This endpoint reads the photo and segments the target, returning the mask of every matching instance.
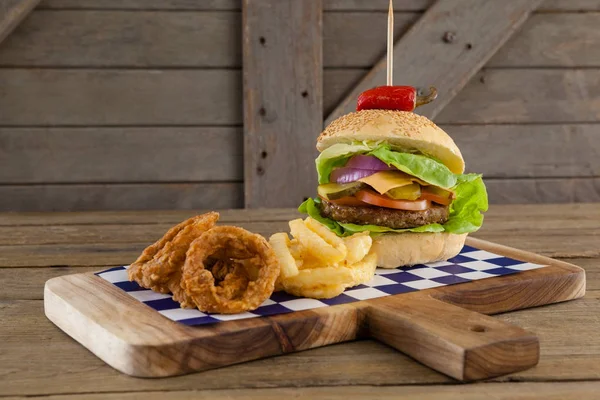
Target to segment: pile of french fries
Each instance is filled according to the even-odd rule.
[[[281,272],[275,288],[297,296],[315,298],[330,298],[338,296],[347,288],[367,282],[373,278],[376,267],[376,254],[370,254],[372,240],[367,231],[343,238],[339,237],[315,219],[309,217],[304,220],[298,219],[289,222],[292,239],[284,232],[273,234],[269,240],[280,263]]]

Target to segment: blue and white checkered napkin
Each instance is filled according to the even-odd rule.
[[[179,303],[172,300],[170,295],[157,293],[143,288],[133,282],[129,282],[125,267],[117,267],[96,274],[126,292],[134,298],[156,310],[161,314],[172,320],[188,325],[200,325],[232,320],[251,318],[292,312],[353,302],[426,289],[516,273],[521,271],[540,268],[544,266],[520,261],[495,254],[468,246],[464,246],[459,255],[447,261],[394,269],[377,269],[374,278],[366,284],[351,288],[335,298],[320,300],[296,297],[283,292],[276,292],[257,309],[251,312],[229,315],[203,313],[196,309],[181,309]]]

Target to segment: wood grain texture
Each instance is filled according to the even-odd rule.
[[[556,123],[576,121],[581,122],[597,122],[600,116],[599,107],[600,101],[595,94],[600,91],[600,69],[483,69],[477,75],[436,118],[436,123]]]
[[[523,0],[507,2],[483,2],[475,0],[439,0],[425,12],[423,16],[394,46],[394,70],[396,75],[415,86],[422,87],[436,86],[440,95],[436,101],[419,108],[419,113],[433,118],[441,111],[498,49],[521,25],[540,2],[539,0]],[[384,57],[373,68],[344,99],[327,118],[326,123],[355,109],[355,102],[359,93],[371,87],[383,84],[384,80],[386,62]],[[446,32],[453,32],[457,38],[448,44],[442,39]]]
[[[239,12],[141,11],[74,11],[36,10],[4,44],[0,53],[0,66],[16,66],[123,67],[150,68],[173,67],[241,67],[241,16]]]
[[[95,276],[78,274],[65,278],[72,284],[70,293],[61,290],[59,280],[53,279],[46,284],[44,295],[44,307],[47,317],[61,328],[69,330],[69,334],[116,369],[129,375],[144,377],[170,376],[234,364],[263,357],[267,355],[277,355],[357,338],[360,316],[355,308],[343,305],[328,313],[317,310],[305,314],[299,326],[297,317],[286,315],[270,318],[253,319],[248,321],[233,321],[227,326],[222,324],[210,326],[205,329],[197,329],[166,320],[149,311],[147,307],[123,292],[115,291],[111,284]],[[105,323],[108,314],[89,303],[83,309],[72,300],[82,295],[75,287],[82,284],[87,285],[93,282],[103,289],[92,296],[97,304],[104,303],[118,305],[117,315],[109,317],[112,323]],[[154,325],[155,329],[141,329],[134,339],[122,327],[130,317],[121,312],[127,308],[141,315],[139,327]],[[90,326],[76,325],[81,312],[91,317]],[[102,350],[94,344],[93,335],[106,341],[107,346]],[[284,346],[278,334],[279,330],[291,341],[287,344],[292,348]],[[335,321],[347,328],[340,331],[335,325]],[[155,325],[159,320],[162,327]]]
[[[430,297],[420,297],[411,301],[398,296],[395,300],[372,306],[369,310],[368,318],[369,330],[372,337],[416,359],[430,367],[462,381],[472,381],[524,370],[537,364],[539,357],[539,342],[535,335],[515,326],[507,325],[496,319],[449,304]]]
[[[548,202],[555,203],[592,202],[600,200],[600,178],[596,177],[592,178],[545,178],[523,179],[499,179],[495,180],[489,179],[485,181],[490,203],[495,204],[508,204],[541,203]]]
[[[476,238],[470,237],[467,244],[482,249],[516,259],[550,266],[549,269],[534,270],[534,274],[527,271],[505,277],[504,282],[495,282],[489,279],[484,290],[469,291],[466,286],[454,288],[450,286],[440,287],[436,297],[440,300],[473,311],[485,314],[492,314],[523,309],[584,296],[586,289],[586,282],[585,271],[581,268],[572,265],[560,260],[556,260],[540,255]],[[515,287],[515,291],[530,294],[523,297],[502,291],[504,287]],[[537,279],[542,275],[544,279]],[[483,331],[487,329],[483,324]],[[480,330],[473,327],[475,331]],[[557,270],[562,268],[562,272]]]
[[[141,224],[129,224],[125,230],[123,224],[87,225],[26,226],[22,226],[17,230],[12,227],[0,226],[0,245],[49,245],[117,243],[153,243],[165,234],[172,226],[182,221],[178,220],[169,223]],[[231,221],[226,219],[218,224],[232,224],[268,236],[278,228],[287,228],[287,221]]]
[[[542,10],[553,11],[596,11],[600,10],[600,5],[597,1],[593,0],[545,0],[543,4]]]
[[[388,0],[371,0],[367,1],[361,0],[324,0],[324,9],[332,11],[371,11],[386,12],[389,4]],[[596,11],[600,10],[600,4],[595,0],[544,0],[537,9],[538,12],[547,12],[552,11],[556,12],[575,11]],[[435,0],[394,0],[394,10],[419,11],[424,11],[434,4]]]
[[[74,217],[67,214],[51,215],[46,218],[40,217],[38,213],[24,214],[19,218],[15,215],[2,215],[0,219],[0,246],[37,245],[132,243],[151,243],[158,239],[172,226],[203,211],[195,210],[172,213],[160,212],[111,212],[77,213]],[[561,232],[572,234],[579,232],[584,235],[591,234],[600,224],[600,213],[590,204],[581,204],[577,212],[586,214],[587,218],[576,218],[568,213],[558,216],[552,216],[552,209],[559,209],[560,205],[548,206],[543,205],[521,206],[494,206],[486,213],[484,227],[475,234],[507,235],[511,233],[535,236],[535,230],[543,230],[542,234],[555,235]],[[228,209],[222,213],[219,223],[239,225],[249,230],[268,236],[280,230],[288,230],[287,221],[303,215],[292,209],[281,209],[261,218],[253,218],[253,213],[240,211],[232,214]],[[542,209],[525,217],[513,216],[511,212],[527,212],[533,208]],[[506,208],[510,212],[502,212]]]
[[[0,214],[0,267],[34,267],[58,265],[125,265],[134,260],[147,245],[164,234],[168,227],[201,212],[193,211],[65,213],[50,214],[28,213]],[[595,204],[567,204],[563,205],[520,205],[492,206],[486,214],[483,228],[475,234],[476,237],[554,257],[563,258],[584,257],[592,260],[600,256],[597,244],[599,239],[600,208]],[[268,210],[228,210],[221,213],[221,222],[239,225],[249,230],[266,236],[289,229],[287,221],[301,216],[296,210],[290,209]],[[564,240],[567,236],[577,240]]]
[[[41,67],[90,67],[157,68],[165,67],[202,68],[211,67],[240,68],[242,64],[241,37],[241,13],[226,11],[202,12],[179,11],[83,10],[36,10],[3,42],[0,57],[0,66]],[[596,27],[600,21],[598,13],[538,13],[531,16],[516,35],[503,45],[486,65],[490,67],[592,67],[600,65],[600,52],[595,44],[600,38]],[[379,60],[385,51],[385,44],[381,38],[386,36],[385,14],[377,12],[336,11],[323,13],[323,65],[327,68],[369,68]],[[398,39],[422,14],[417,12],[395,12],[395,39]]]
[[[50,268],[43,267],[41,268],[25,268],[21,270],[19,274],[15,274],[13,269],[7,268],[0,268],[0,282],[2,282],[2,290],[0,293],[0,301],[13,300],[43,300],[43,289],[45,281],[52,278],[77,273],[96,272],[108,269],[111,266],[95,266],[91,267],[81,266],[57,266]]]
[[[325,68],[340,67],[360,67],[367,68],[372,66],[378,62],[386,50],[385,38],[387,37],[387,13],[337,12],[324,13],[323,38],[323,64]],[[411,12],[394,12],[394,40],[399,40],[402,36],[419,18],[422,14]],[[397,7],[396,1],[394,7]]]
[[[598,102],[595,93],[600,92],[600,69],[577,69],[513,68],[507,69],[483,68],[434,120],[439,124],[532,124],[595,122],[599,121]],[[336,102],[367,72],[363,69],[329,69],[324,71],[324,112],[335,107]]]
[[[141,224],[147,225],[158,224],[169,224],[174,225],[193,216],[209,211],[209,208],[204,210],[164,210],[159,212],[153,211],[105,211],[83,212],[55,212],[51,213],[41,212],[22,212],[0,213],[0,226],[37,226],[60,225],[95,225],[118,224],[122,225]],[[301,215],[296,209],[286,208],[282,209],[273,208],[260,210],[242,209],[229,209],[220,211],[220,222],[241,222],[286,221],[297,218]]]
[[[596,13],[570,13],[566,14],[551,13],[547,14],[534,14],[523,26],[519,33],[509,40],[490,60],[486,66],[491,67],[537,67],[541,66],[548,67],[585,67],[598,67],[600,63],[600,53],[596,44],[600,39],[600,34],[596,28],[600,21],[600,16]]]
[[[44,317],[42,301],[17,299],[41,298],[44,279],[56,276],[52,268],[0,268],[0,282],[4,283],[0,305],[0,349],[3,361],[0,365],[0,396],[34,395],[58,398],[174,398],[231,398],[263,398],[337,396],[348,398],[426,398],[477,399],[485,397],[533,399],[542,396],[552,399],[595,399],[600,379],[600,321],[597,317],[600,303],[600,251],[592,252],[598,247],[597,230],[600,213],[599,204],[565,204],[561,205],[527,205],[493,206],[487,214],[484,227],[476,236],[537,252],[560,255],[579,253],[586,257],[567,260],[586,269],[588,288],[586,297],[576,301],[497,315],[498,319],[534,332],[540,339],[540,363],[532,369],[493,379],[494,383],[450,386],[451,379],[428,368],[397,351],[376,341],[366,340],[330,346],[176,378],[155,380],[130,378],[115,371],[59,330]],[[15,251],[12,256],[17,260],[36,250],[34,244],[41,240],[33,230],[25,235],[18,233],[19,227],[78,225],[82,228],[122,223],[124,231],[132,224],[175,224],[196,212],[182,210],[153,212],[0,213],[0,226],[14,226],[15,235],[30,241],[19,254]],[[235,223],[239,221],[286,221],[299,215],[294,209],[244,210],[222,211],[222,219]],[[87,271],[100,267],[83,267],[72,263],[63,273]],[[88,258],[102,258],[102,252],[89,253]],[[68,262],[69,250],[63,250],[62,261]],[[55,260],[62,256],[58,251]]]
[[[376,394],[378,399],[386,400],[407,399],[439,400],[441,398],[449,400],[478,400],[486,397],[493,393],[494,400],[531,400],[537,398],[543,398],[549,400],[595,400],[600,387],[600,383],[596,382],[534,383],[514,383],[481,383],[466,385],[445,385],[425,387],[421,386],[394,386],[377,388]],[[228,400],[233,398],[242,400],[259,398],[267,400],[279,400],[283,398],[326,398],[332,400],[345,400],[372,399],[374,394],[373,387],[348,386],[326,387],[277,388],[244,389],[201,391],[168,391],[169,398],[176,400],[203,399]],[[79,398],[86,400],[107,399],[115,399],[134,400],[138,399],[161,400],[165,398],[165,393],[160,391],[151,391],[140,393],[115,393],[66,395],[48,396],[49,400],[55,400]],[[9,397],[10,400],[26,399],[26,397]]]
[[[238,181],[243,179],[243,168],[242,129],[235,127],[184,127],[162,128],[148,127],[144,128],[0,128],[0,183],[41,183],[164,182],[219,181]]]
[[[297,386],[301,381],[306,385],[362,385],[368,382],[378,386],[387,382],[419,383],[428,382],[451,382],[451,379],[422,366],[400,353],[382,344],[371,341],[352,342],[341,346],[331,346],[230,367],[172,379],[134,379],[117,372],[58,329],[44,315],[42,301],[3,301],[1,310],[3,321],[0,325],[0,336],[7,345],[3,350],[3,358],[6,362],[0,365],[3,377],[10,372],[11,379],[1,378],[0,395],[20,395],[96,392],[121,392],[151,390],[194,390]],[[52,341],[52,346],[41,342],[40,337]],[[547,323],[560,324],[555,318]],[[36,367],[32,369],[31,360],[36,360]]]
[[[600,124],[553,124],[519,125],[510,124],[508,125],[441,125],[440,127],[452,137],[460,149],[466,161],[468,171],[482,173],[485,178],[535,178],[558,177],[600,177]]]
[[[359,0],[323,0],[323,4],[324,10],[331,11],[372,11],[387,12],[389,4],[389,0],[371,0],[367,1]],[[434,4],[436,0],[394,0],[393,5],[395,11],[424,11]]]
[[[0,4],[0,43],[7,37],[36,6],[40,0],[3,0]]]
[[[244,70],[244,188],[245,208],[268,207],[296,207],[303,199],[313,194],[316,183],[314,136],[320,131],[322,120],[322,6],[320,0],[298,2],[290,0],[245,0],[243,16],[244,36],[243,44]]]
[[[43,300],[43,291],[44,283],[51,278],[78,273],[97,272],[107,269],[116,265],[88,266],[68,265],[70,266],[38,267],[23,267],[16,270],[10,267],[0,267],[0,281],[3,285],[0,294],[0,300]],[[593,258],[566,258],[561,260],[582,267],[586,271],[587,291],[600,291],[600,261]]]
[[[94,0],[43,0],[38,8],[45,9],[88,9],[117,10],[121,9],[130,10],[186,10],[207,11],[230,10],[239,10],[241,7],[239,0],[141,0],[104,0],[100,1]]]
[[[17,185],[0,185],[0,211],[62,211],[107,210],[150,210],[167,209],[234,208],[238,208],[243,206],[242,184],[237,182],[211,183],[177,183],[117,184]]]
[[[368,326],[369,331],[375,338],[402,350],[437,370],[460,380],[483,379],[528,368],[537,363],[539,355],[539,345],[536,337],[516,327],[452,306],[445,307],[429,299],[439,297],[450,303],[458,303],[483,313],[494,313],[579,298],[585,293],[585,274],[582,269],[563,262],[469,238],[467,243],[482,249],[528,261],[546,264],[550,267],[494,279],[477,281],[458,286],[448,286],[401,296],[392,296],[349,304],[257,319],[235,321],[196,329],[177,324],[166,320],[100,278],[89,274],[79,274],[50,280],[46,283],[44,297],[45,311],[48,318],[95,354],[119,371],[136,376],[170,376],[285,353],[351,340],[366,334],[362,327]],[[153,329],[136,329],[134,337],[123,330],[123,323],[141,326],[153,326]],[[431,318],[431,308],[444,308],[447,319]],[[405,331],[401,336],[389,334],[399,330]],[[158,329],[157,317],[162,320],[162,329]],[[130,316],[136,314],[140,319],[132,320]],[[418,343],[410,337],[419,337]]]
[[[134,261],[149,244],[164,233],[165,229],[149,229],[147,225],[139,229],[132,228],[128,238],[118,234],[117,238],[121,237],[123,241],[108,239],[105,235],[100,241],[105,243],[90,242],[80,243],[59,243],[50,243],[34,245],[8,245],[0,247],[0,267],[62,266],[67,265],[128,265]],[[245,227],[253,232],[267,237],[274,232],[289,231],[287,221],[264,223],[236,223],[236,225]],[[85,232],[87,237],[96,236],[93,228]],[[68,228],[63,230],[69,232]],[[140,235],[141,229],[144,233]],[[102,230],[108,233],[106,229]]]
[[[157,237],[165,231],[154,230],[142,236],[146,238],[135,241],[118,242],[119,237],[126,239],[128,235],[120,235],[110,239],[103,238],[100,243],[52,243],[32,245],[4,245],[0,247],[0,267],[34,267],[64,265],[127,265],[136,259],[144,248],[150,243],[148,238]],[[526,229],[521,226],[512,230],[497,231],[483,229],[477,233],[476,237],[494,241],[507,245],[530,250],[552,257],[561,258],[570,258],[579,257],[592,258],[600,257],[600,251],[597,247],[598,239],[598,233],[596,228],[565,228],[562,233],[556,226],[547,232],[539,233],[539,228]],[[248,229],[267,237],[274,232],[288,231],[287,221],[265,224],[256,224],[246,223],[242,225]],[[572,243],[564,239],[563,235],[579,235],[577,242]],[[90,229],[86,236],[94,238],[94,230]],[[111,232],[106,228],[103,232]],[[131,229],[135,232],[140,229]]]
[[[133,262],[149,244],[148,242],[141,243],[83,244],[62,244],[23,246],[3,246],[0,258],[0,267],[49,267],[73,265],[81,265],[85,266],[96,265],[127,265]]]
[[[536,221],[537,225],[529,227],[534,230],[538,226],[544,230],[550,229],[592,227],[600,222],[600,208],[597,203],[580,203],[578,204],[514,205],[493,205],[485,215],[490,224],[484,224],[484,228],[493,231],[504,231],[513,230],[524,224],[529,225]],[[104,225],[119,224],[125,226],[135,224],[151,225],[156,224],[169,224],[174,225],[192,216],[207,211],[208,210],[164,210],[159,212],[153,211],[112,211],[45,213],[41,212],[24,212],[0,213],[0,226],[43,226],[66,225]],[[281,209],[229,209],[220,211],[220,222],[286,222],[291,219],[298,218],[301,214],[294,208],[285,208]]]
[[[72,125],[138,125],[241,125],[241,75],[239,71],[227,70],[86,70],[38,69],[1,69],[0,74],[0,125],[59,125],[63,126]]]
[[[535,13],[527,20],[515,35],[504,44],[486,64],[487,67],[597,67],[600,63],[600,52],[595,44],[600,40],[598,30],[594,28],[600,23],[600,16],[596,13]],[[340,11],[324,13],[324,66],[328,68],[368,68],[375,64],[385,53],[385,41],[381,40],[386,37],[386,13]],[[396,40],[420,17],[420,13],[395,12],[395,36]]]
[[[451,379],[426,367],[397,351],[376,341],[366,340],[321,348],[219,369],[172,379],[151,380],[130,378],[115,371],[53,325],[43,314],[43,303],[39,301],[1,301],[3,322],[0,326],[0,336],[7,345],[2,358],[7,361],[0,366],[4,377],[0,390],[1,395],[29,394],[90,393],[190,390],[235,389],[268,387],[327,386],[337,387],[346,385],[369,387],[374,394],[383,386],[416,384],[425,385],[453,383]],[[600,379],[600,343],[597,333],[600,326],[596,314],[600,292],[588,292],[584,298],[576,301],[499,315],[494,318],[534,331],[540,339],[541,349],[540,363],[534,368],[507,376],[493,379],[499,382],[523,381],[538,382]],[[47,346],[50,339],[53,346]],[[37,361],[32,368],[32,360]]]
[[[323,111],[324,115],[329,115],[333,112],[340,102],[344,100],[347,94],[352,91],[355,86],[368,74],[369,69],[365,68],[328,68],[323,71]]]
[[[126,265],[134,261],[150,242],[144,241],[116,243],[116,239],[109,240],[105,239],[100,243],[86,243],[70,244],[57,243],[30,245],[4,245],[0,247],[0,267],[34,267],[72,265],[82,265],[86,266],[101,265]],[[600,251],[597,247],[598,239],[598,233],[596,228],[574,228],[566,229],[562,232],[556,228],[541,234],[538,227],[531,229],[516,228],[511,231],[497,231],[482,229],[475,237],[498,242],[510,246],[523,248],[556,258],[575,258],[580,257],[594,259],[600,256]],[[249,229],[264,236],[277,232],[285,231],[289,229],[285,221],[263,225],[243,224]],[[562,235],[579,235],[576,242],[566,241]],[[94,232],[90,232],[87,236],[93,236]],[[146,236],[151,237],[151,233]]]
[[[113,0],[104,0],[100,2],[96,0],[43,0],[38,7],[42,9],[102,9],[115,10],[119,9],[136,10],[204,10],[208,11],[223,10],[241,10],[240,0]],[[388,0],[323,0],[323,9],[327,11],[387,11]],[[596,0],[544,0],[538,10],[542,12],[553,11],[595,11],[600,10],[600,6]],[[415,11],[426,11],[436,0],[394,0],[394,10]]]
[[[5,41],[0,52],[0,66],[51,67],[123,67],[132,68],[193,67],[203,68],[208,67],[240,68],[242,64],[242,40],[241,12],[140,11],[62,10],[36,10],[20,25],[18,30]],[[381,15],[348,12],[324,14],[323,26],[324,66],[372,66],[381,56],[381,36],[385,37],[385,24],[378,23]],[[395,31],[397,38],[418,18],[419,14],[398,12],[395,18]]]

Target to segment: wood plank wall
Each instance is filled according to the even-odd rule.
[[[300,1],[294,0],[243,0],[243,15],[244,139],[244,200],[246,208],[260,208],[297,207],[304,199],[313,195],[317,182],[314,160],[317,156],[313,136],[306,133],[321,131],[323,118],[322,47],[322,23],[323,9],[321,0]]]
[[[213,208],[243,207],[242,60],[240,0],[43,0],[36,10],[0,45],[0,210],[55,210]],[[600,29],[600,2],[587,0],[548,0],[435,120],[454,137],[464,153],[469,171],[484,172],[492,201],[510,203],[600,201]],[[386,0],[323,0],[324,115],[328,114],[336,104],[384,52]],[[432,0],[395,0],[397,38],[430,6]],[[306,132],[316,138],[319,132]]]

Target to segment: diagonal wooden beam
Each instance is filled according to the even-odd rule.
[[[417,113],[433,118],[444,108],[477,72],[526,20],[532,11],[540,4],[541,0],[484,1],[480,0],[439,0],[428,9],[421,18],[394,46],[394,85],[408,85],[426,88],[432,85],[438,89],[439,95],[437,100],[430,104],[419,108]],[[385,85],[386,77],[386,60],[384,56],[346,97],[327,118],[326,124],[347,113],[355,110],[357,96],[363,91],[376,86]],[[386,16],[381,16],[381,24],[386,23]],[[382,36],[382,47],[386,42]]]
[[[244,167],[245,204],[247,208],[270,207],[295,207],[312,194],[317,183],[314,162],[317,153],[314,146],[315,136],[321,129],[323,117],[322,106],[322,0],[243,0],[244,147]]]
[[[0,0],[0,43],[4,40],[35,7],[41,0]]]

